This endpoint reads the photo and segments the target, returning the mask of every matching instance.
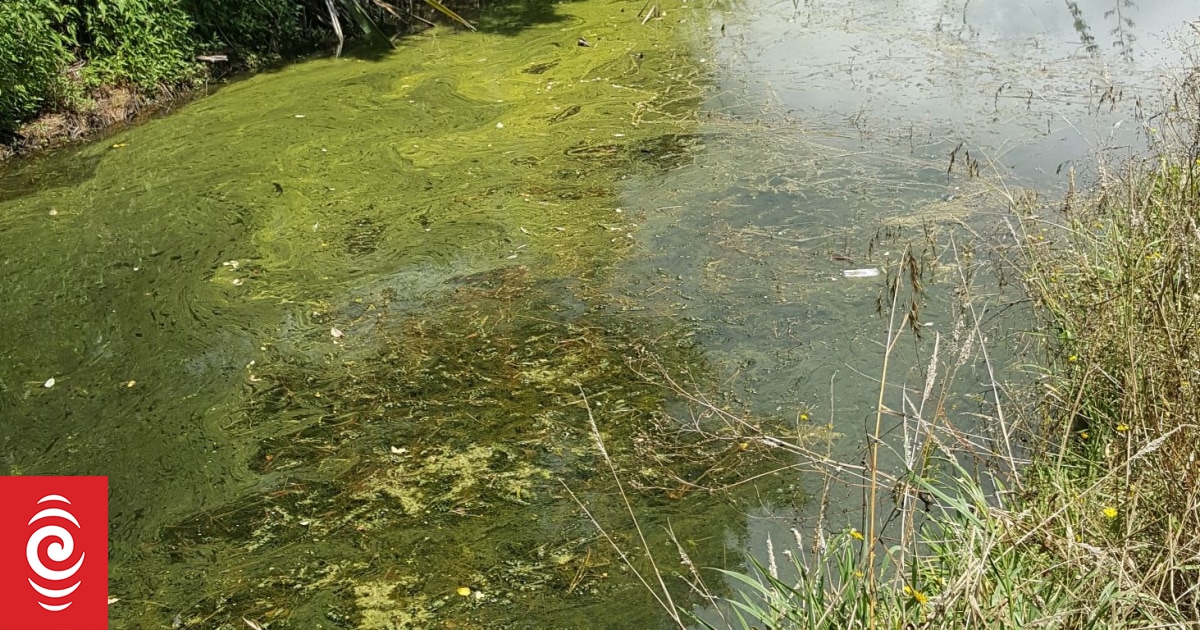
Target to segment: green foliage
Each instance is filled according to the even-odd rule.
[[[179,0],[86,0],[81,11],[81,42],[85,47],[89,63],[85,71],[85,82],[90,88],[105,84],[124,84],[152,92],[163,85],[181,82],[195,76],[194,47],[191,33],[194,22],[183,9]]]
[[[245,68],[314,46],[324,34],[306,19],[304,0],[211,0],[1,0],[0,5],[0,135],[9,134],[48,107],[70,108],[76,101],[103,86],[128,86],[149,94],[199,78],[206,69],[194,59],[198,53],[227,52]],[[64,70],[78,61],[80,70],[68,76]]]
[[[306,20],[304,3],[293,0],[258,0],[250,3],[240,0],[185,0],[184,8],[195,22],[193,32],[196,43],[204,53],[227,50],[252,67],[260,59],[270,60],[281,55],[309,49],[324,37],[325,33],[314,28]]]
[[[13,132],[22,120],[38,112],[45,102],[54,100],[61,91],[60,71],[72,60],[69,50],[73,37],[73,29],[63,26],[77,15],[73,7],[54,0],[6,0],[0,3],[0,135]]]

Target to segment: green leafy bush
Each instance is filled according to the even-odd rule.
[[[61,71],[73,59],[69,49],[73,41],[74,29],[68,24],[78,15],[72,6],[53,0],[4,0],[0,5],[0,137],[13,133],[20,122],[37,113],[48,100],[53,100],[60,92]]]
[[[164,85],[176,84],[195,76],[194,47],[191,33],[194,23],[179,0],[86,0],[83,4],[80,40],[89,63],[83,76],[88,87],[110,84],[130,85],[145,91],[153,91]]]
[[[228,51],[237,57],[239,62],[252,66],[260,59],[271,60],[281,55],[311,48],[325,36],[325,32],[314,28],[306,19],[304,3],[296,0],[259,0],[251,3],[240,0],[186,0],[185,9],[195,22],[194,33],[197,43],[205,52]]]

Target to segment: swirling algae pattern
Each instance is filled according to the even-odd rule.
[[[383,291],[413,308],[463,285],[457,280],[517,267],[533,283],[599,275],[631,246],[632,219],[618,211],[621,177],[659,170],[653,152],[667,139],[691,133],[700,75],[687,51],[687,10],[642,24],[633,5],[590,1],[545,5],[556,19],[504,32],[470,34],[439,28],[399,42],[397,50],[377,58],[314,59],[237,81],[177,111],[88,145],[7,167],[0,174],[0,328],[8,341],[0,345],[0,420],[4,428],[0,473],[102,474],[111,477],[111,589],[127,603],[111,610],[120,627],[158,627],[202,596],[186,585],[198,568],[166,557],[158,546],[163,527],[246,496],[261,480],[245,463],[259,448],[243,431],[247,398],[256,386],[248,366],[320,356],[331,349],[329,313],[340,312],[366,291]],[[254,431],[285,433],[282,425]],[[39,387],[51,375],[57,387]]]

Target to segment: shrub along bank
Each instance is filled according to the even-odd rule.
[[[256,68],[289,55],[311,50],[333,40],[328,4],[313,0],[15,0],[0,1],[0,145],[37,145],[54,136],[77,136],[92,128],[125,119],[141,105],[204,82],[217,70],[224,72]],[[339,0],[338,11],[361,20],[366,10],[346,0]],[[373,5],[376,21],[404,22],[398,16]],[[199,57],[220,55],[216,66]],[[29,124],[47,113],[53,115],[39,124]]]

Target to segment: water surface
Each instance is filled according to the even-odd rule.
[[[874,412],[887,322],[878,312],[886,278],[846,279],[843,268],[896,269],[906,249],[924,264],[923,337],[898,347],[894,382],[918,385],[939,332],[947,349],[964,346],[954,289],[975,266],[949,239],[994,231],[1005,185],[1061,186],[1091,150],[1141,147],[1158,75],[1176,59],[1169,43],[1187,15],[1183,3],[1028,3],[999,9],[982,3],[749,1],[724,9],[679,3],[643,25],[638,4],[585,2],[501,7],[476,35],[439,29],[403,41],[389,56],[314,60],[237,82],[168,116],[83,147],[4,167],[0,177],[0,412],[0,471],[10,474],[98,474],[110,476],[112,618],[116,627],[241,627],[243,616],[273,627],[654,627],[670,623],[596,528],[602,525],[641,570],[652,570],[594,437],[596,426],[664,574],[684,573],[680,550],[698,567],[735,567],[809,521],[822,476],[798,469],[740,484],[765,469],[802,464],[724,426],[666,379],[770,431],[859,463]],[[989,412],[987,367],[971,361],[960,372],[959,413]],[[831,532],[857,524],[858,499],[843,494],[822,525]],[[976,291],[996,313],[1020,298],[993,278]],[[1000,318],[989,332],[995,341],[1026,324]],[[681,608],[704,608],[671,578]]]

